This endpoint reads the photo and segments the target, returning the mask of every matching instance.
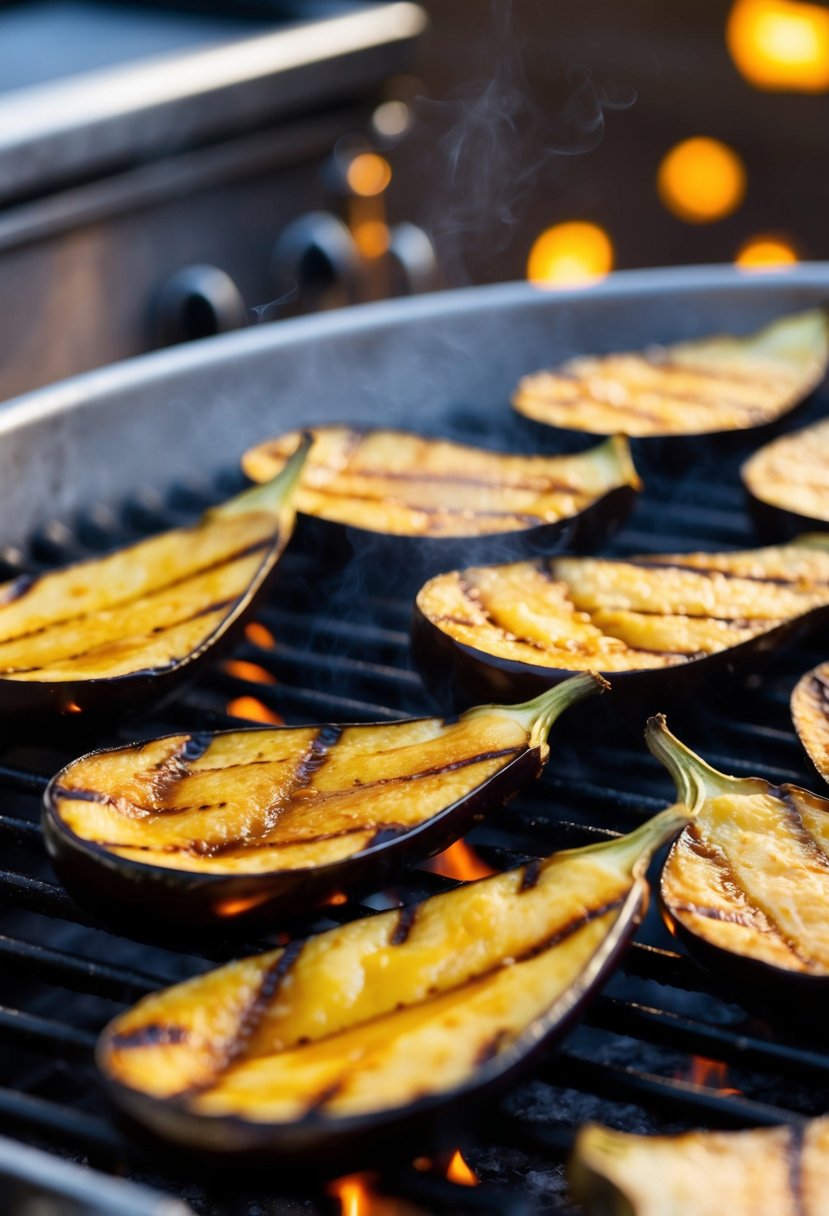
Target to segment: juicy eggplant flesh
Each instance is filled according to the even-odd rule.
[[[829,663],[824,663],[804,675],[798,682],[793,691],[790,704],[793,721],[798,735],[804,748],[815,767],[823,778],[829,782]]]
[[[742,476],[745,487],[754,498],[769,505],[802,517],[820,522],[829,522],[829,418],[794,433],[782,436],[760,449],[743,465]]]
[[[457,643],[498,658],[546,668],[572,670],[594,669],[609,673],[669,667],[735,647],[829,603],[829,546],[812,541],[736,553],[645,556],[623,560],[563,557],[454,571],[433,578],[418,592],[417,605],[424,617]]]
[[[0,586],[0,681],[51,683],[100,680],[131,675],[163,672],[204,650],[227,627],[251,592],[260,584],[291,535],[293,519],[289,493],[304,455],[304,448],[284,477],[208,511],[196,525],[170,531],[108,555],[33,577],[25,575]]]
[[[545,425],[606,435],[621,433],[634,437],[705,434],[751,428],[772,422],[808,395],[824,377],[829,351],[827,315],[821,309],[783,318],[748,338],[717,336],[636,351],[572,358],[558,367],[528,375],[520,381],[512,401],[517,411]]]
[[[524,706],[481,706],[448,723],[438,717],[386,724],[245,730],[215,734],[171,736],[124,748],[93,753],[65,767],[50,787],[49,806],[62,829],[92,847],[140,863],[208,874],[261,873],[326,865],[406,834],[471,795],[509,765],[534,752],[534,764],[515,781],[540,770],[550,751],[545,736],[556,715],[571,701],[599,688],[594,678],[580,678]]]
[[[520,1039],[529,1049],[556,1026],[547,1015],[563,1000],[567,1013],[599,979],[604,965],[639,918],[646,890],[642,876],[653,851],[688,820],[684,808],[671,808],[627,837],[556,855],[393,911],[356,921],[278,950],[231,964],[147,998],[109,1025],[99,1044],[98,1063],[126,1105],[170,1134],[194,1135],[162,1114],[172,1104],[194,1115],[279,1124],[386,1112],[473,1085],[477,1070],[510,1053]],[[151,1097],[154,1103],[130,1103],[130,1094]]]
[[[826,1210],[826,1197],[829,1192],[829,1119],[815,1119],[803,1125],[720,1132],[700,1131],[669,1137],[647,1137],[618,1132],[598,1125],[588,1125],[579,1132],[568,1173],[572,1194],[585,1208],[586,1216],[761,1216],[821,1216]]]
[[[506,455],[442,440],[393,431],[361,431],[335,425],[314,430],[314,443],[297,499],[297,509],[307,515],[381,534],[435,538],[474,536],[521,531],[574,516],[614,489],[640,485],[624,440],[615,439],[581,455],[567,456]],[[298,436],[294,431],[250,450],[243,458],[243,469],[256,481],[273,478],[297,446]]]

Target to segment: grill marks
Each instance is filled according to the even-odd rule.
[[[811,519],[820,524],[829,520],[829,418],[794,433],[781,436],[755,453],[743,466],[741,473],[745,487],[753,498],[780,511]]]
[[[825,781],[829,780],[829,663],[825,663],[807,673],[799,680],[792,693],[790,706],[793,723],[804,748],[815,767]]]

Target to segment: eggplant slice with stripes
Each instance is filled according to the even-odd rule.
[[[579,1133],[567,1174],[573,1196],[584,1208],[585,1216],[825,1216],[829,1182],[829,1119],[815,1119],[796,1126],[782,1126],[736,1131],[696,1131],[674,1136],[644,1136],[621,1133],[599,1125],[586,1125]]]
[[[380,887],[407,861],[417,861],[444,848],[540,773],[549,756],[548,733],[559,714],[571,703],[600,690],[603,681],[585,674],[522,706],[481,706],[450,722],[435,718],[366,725],[287,727],[174,736],[90,754],[71,763],[53,778],[45,794],[43,821],[46,844],[58,874],[81,901],[94,901],[108,910],[125,904],[139,915],[190,923],[302,913],[338,892]]]
[[[680,940],[727,986],[728,993],[741,1005],[796,1020],[823,1019],[829,1007],[829,801],[789,783],[779,787],[761,778],[736,778],[716,771],[671,735],[660,715],[649,722],[646,735],[651,749],[674,776],[679,798],[700,808],[696,816],[674,844],[662,872],[660,890],[667,921]]]
[[[793,690],[790,702],[791,716],[800,741],[818,773],[825,781],[829,782],[829,663],[823,663],[801,677]]]
[[[345,556],[354,548],[376,553],[380,541],[398,565],[397,578],[414,565],[423,578],[428,570],[447,569],[458,562],[549,551],[566,547],[591,548],[625,519],[641,486],[625,439],[615,437],[583,454],[564,456],[510,455],[399,431],[358,429],[333,425],[314,429],[315,442],[297,496],[300,536],[329,554]],[[243,456],[243,470],[256,481],[273,477],[296,447],[299,435],[294,431],[260,445]]]
[[[305,439],[284,471],[269,484],[251,489],[206,512],[194,526],[172,530],[101,557],[33,577],[25,575],[0,586],[0,714],[33,716],[38,723],[48,713],[76,714],[114,708],[124,714],[173,693],[238,621],[263,588],[290,538],[294,521],[293,497],[310,442]]]
[[[513,406],[518,413],[544,426],[595,435],[623,434],[649,444],[670,439],[708,438],[726,433],[745,433],[773,423],[807,397],[823,379],[829,357],[829,314],[821,308],[783,317],[748,337],[719,335],[640,350],[572,358],[557,367],[523,377],[514,393]]]
[[[829,418],[793,433],[779,437],[756,452],[742,467],[741,474],[751,510],[759,531],[767,539],[784,540],[808,530],[829,530]]]
[[[829,616],[829,537],[813,536],[785,546],[737,552],[651,555],[621,559],[560,557],[452,572],[434,577],[418,592],[413,630],[414,650],[425,680],[435,689],[448,683],[457,700],[530,696],[580,670],[595,669],[611,679],[616,693],[683,692],[717,668],[728,670],[776,649]]]
[[[354,1168],[363,1156],[376,1164],[380,1145],[396,1141],[409,1159],[429,1141],[457,1135],[459,1118],[473,1119],[481,1094],[500,1088],[565,1031],[613,968],[644,913],[648,890],[645,874],[651,855],[687,823],[690,811],[679,806],[667,809],[629,835],[532,862],[521,868],[461,886],[423,902],[352,922],[278,950],[236,962],[146,998],[104,1029],[96,1058],[113,1097],[123,1110],[154,1133],[216,1157],[246,1154]]]

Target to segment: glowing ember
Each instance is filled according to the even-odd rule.
[[[456,1150],[450,1161],[447,1171],[447,1178],[454,1183],[465,1186],[476,1186],[480,1183],[477,1177],[468,1165],[461,1154],[460,1150]]]
[[[347,896],[341,892],[335,892],[323,902],[327,906],[343,906],[347,901]]]
[[[385,158],[375,153],[366,152],[356,155],[347,168],[346,179],[349,187],[355,194],[365,197],[371,197],[383,193],[390,183],[392,174],[391,167]]]
[[[585,286],[597,281],[612,270],[614,262],[613,245],[607,233],[600,227],[591,223],[576,221],[556,225],[542,232],[533,245],[528,258],[527,277],[530,282],[545,288],[560,288]]]
[[[69,702],[65,707],[66,712],[76,714],[83,713],[82,708],[73,702]]]
[[[231,919],[245,913],[267,901],[267,894],[243,899],[227,900],[219,902],[214,908],[216,915],[225,918]]]
[[[829,91],[829,11],[824,7],[798,0],[736,0],[728,19],[726,29],[727,46],[736,67],[750,84],[763,90],[785,90],[812,93]]]
[[[770,235],[758,235],[745,242],[738,252],[734,264],[742,269],[752,271],[766,271],[778,269],[797,263],[798,255],[790,243],[784,239]]]
[[[727,1065],[723,1062],[699,1056],[693,1056],[691,1062],[690,1068],[683,1078],[697,1085],[713,1089],[722,1094],[736,1095],[742,1091],[724,1085],[727,1073]]]
[[[668,152],[660,164],[657,176],[657,188],[662,204],[680,218],[691,223],[706,223],[721,219],[734,211],[742,203],[746,188],[746,175],[742,160],[731,148],[717,140],[704,137],[696,137],[681,142]]]
[[[245,681],[264,684],[273,684],[277,682],[275,676],[265,668],[257,664],[242,660],[230,660],[225,663],[225,668],[228,673]]]
[[[489,876],[498,872],[483,861],[470,846],[463,841],[458,841],[426,863],[431,871],[446,877],[463,881],[468,881]]]
[[[390,237],[388,226],[381,220],[377,219],[366,219],[355,224],[353,231],[354,240],[360,253],[367,258],[374,259],[382,256],[389,249]]]
[[[276,639],[269,629],[260,622],[256,621],[251,621],[245,627],[245,636],[251,643],[263,649],[272,649],[276,644]]]
[[[226,711],[231,716],[274,725],[284,725],[284,719],[258,699],[250,696],[241,696],[230,701],[226,707]]]

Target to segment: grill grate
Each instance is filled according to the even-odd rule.
[[[0,963],[5,978],[0,1019],[1,1131],[185,1197],[195,1211],[216,1216],[332,1212],[337,1205],[310,1184],[301,1201],[263,1184],[247,1192],[162,1172],[126,1139],[111,1118],[95,1082],[92,1052],[97,1031],[112,1015],[147,991],[276,940],[205,936],[181,940],[116,933],[77,906],[54,880],[44,856],[38,823],[40,795],[51,772],[83,749],[160,733],[231,726],[228,703],[250,696],[290,723],[387,719],[434,711],[407,656],[410,599],[372,593],[356,595],[347,575],[320,579],[306,555],[288,552],[273,595],[233,657],[248,668],[219,663],[154,720],[125,728],[111,738],[50,735],[39,742],[17,741],[0,750],[2,870],[0,874]],[[652,911],[620,972],[568,1040],[531,1078],[491,1111],[463,1151],[483,1182],[475,1191],[408,1167],[380,1180],[381,1190],[405,1194],[425,1211],[532,1213],[543,1203],[546,1211],[568,1212],[560,1166],[576,1123],[592,1116],[633,1131],[796,1122],[829,1108],[829,1055],[820,1041],[759,1022],[723,1000],[712,983],[676,950]],[[578,719],[578,708],[554,729],[552,757],[542,781],[468,837],[485,861],[498,868],[630,828],[669,801],[670,779],[640,744],[645,710],[615,715],[611,694],[600,713]],[[815,786],[788,719],[788,695],[797,676],[827,656],[814,639],[767,669],[670,708],[672,724],[718,768]],[[756,544],[738,489],[736,461],[690,474],[679,485],[653,477],[628,526],[612,546],[616,553]],[[191,519],[210,500],[233,491],[234,478],[221,485],[177,487],[166,504],[154,495],[135,496],[118,515],[106,512],[47,528],[33,540],[29,554],[6,552],[3,575],[74,559]],[[423,866],[412,869],[392,891],[327,909],[326,915],[293,930],[313,931],[451,886],[452,881]],[[717,1084],[702,1082],[704,1067],[716,1068]]]

